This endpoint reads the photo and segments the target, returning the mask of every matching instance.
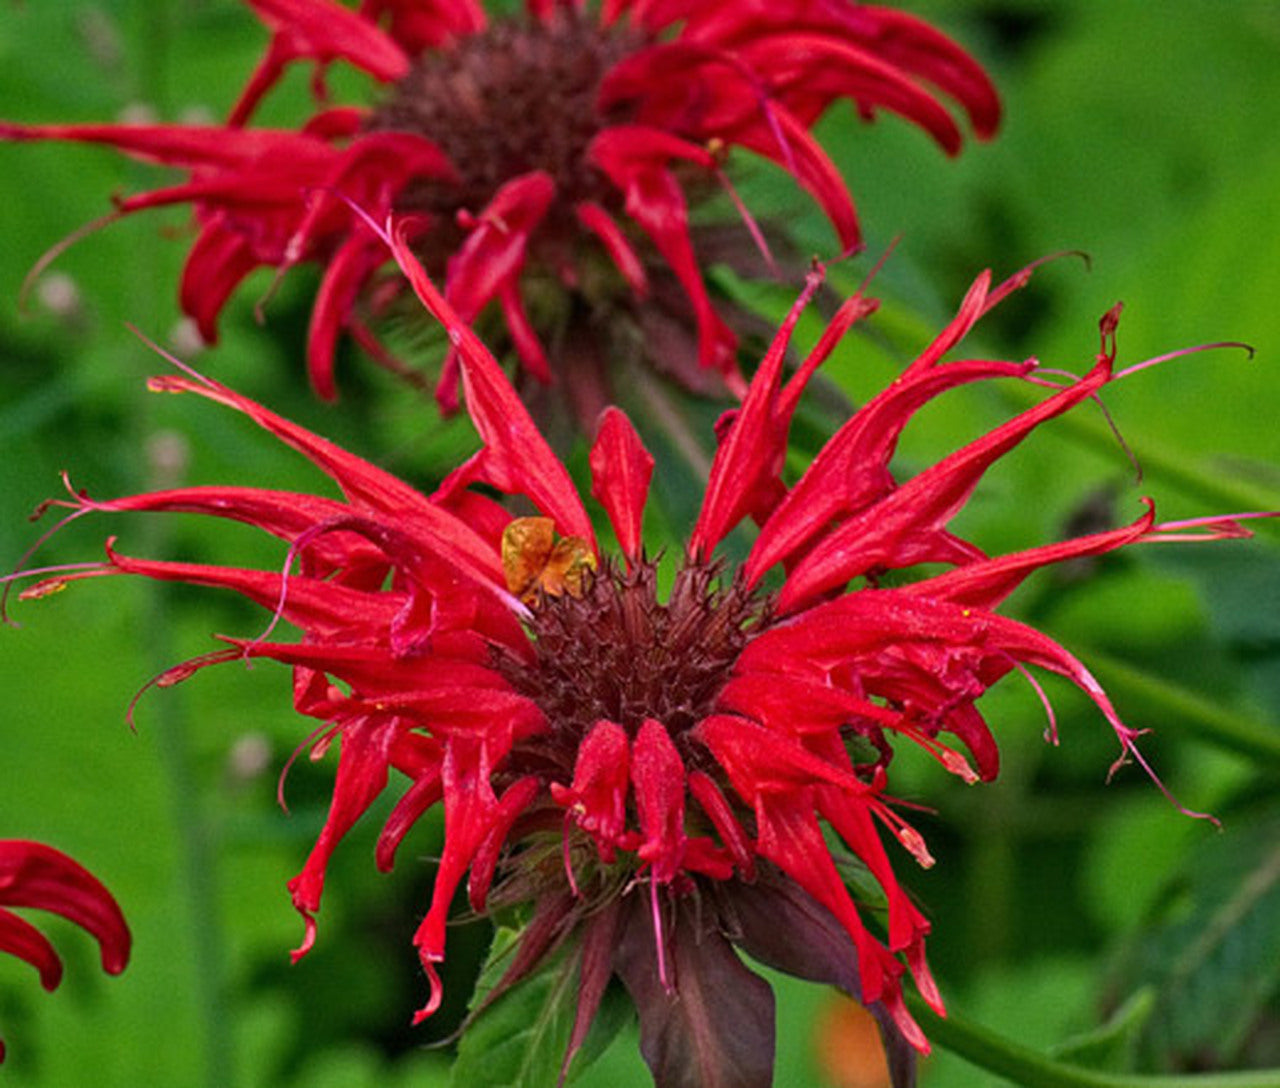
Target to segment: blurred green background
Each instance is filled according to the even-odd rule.
[[[965,515],[964,530],[992,551],[1060,537],[1074,517],[1131,521],[1148,493],[1166,518],[1280,506],[1280,211],[1280,7],[1269,0],[917,2],[903,5],[945,27],[990,66],[1008,110],[1001,137],[948,163],[922,134],[889,117],[867,127],[839,108],[821,128],[858,201],[873,256],[902,237],[877,287],[887,300],[869,335],[854,336],[828,369],[855,401],[870,394],[944,323],[976,272],[990,265],[1000,277],[1051,251],[1087,250],[1093,262],[1057,261],[979,328],[973,347],[1081,371],[1097,351],[1097,317],[1121,298],[1120,363],[1226,337],[1254,344],[1257,358],[1221,351],[1175,361],[1108,390],[1105,402],[1146,472],[1141,483],[1093,405],[1046,429],[993,473]],[[45,996],[23,964],[0,959],[0,1028],[11,1054],[0,1076],[11,1085],[422,1086],[447,1082],[450,1050],[422,1048],[456,1026],[487,934],[472,924],[450,938],[450,1006],[423,1032],[407,1026],[425,991],[409,941],[428,896],[439,827],[422,827],[390,878],[373,870],[374,819],[342,845],[331,869],[316,952],[293,968],[286,953],[303,935],[285,890],[322,822],[329,768],[300,761],[287,780],[288,816],[275,805],[276,776],[309,727],[291,713],[283,670],[227,666],[141,700],[132,732],[124,716],[131,696],[162,668],[209,649],[211,632],[256,633],[265,617],[231,599],[109,579],[11,609],[21,627],[0,629],[0,678],[7,696],[0,753],[0,837],[38,837],[74,854],[114,889],[135,929],[135,961],[119,980],[100,975],[91,943],[68,925],[50,925],[70,964],[62,990]],[[1264,524],[1255,542],[1144,550],[1039,577],[1012,604],[1095,666],[1128,722],[1153,728],[1145,749],[1183,804],[1222,816],[1225,832],[1180,816],[1135,768],[1103,784],[1115,747],[1110,729],[1073,693],[1054,685],[1064,744],[1047,748],[1039,702],[1016,677],[984,701],[1006,754],[1000,782],[968,790],[903,754],[894,792],[937,809],[917,820],[940,863],[928,874],[899,867],[936,924],[930,955],[953,1010],[1037,1048],[1077,1044],[1083,1061],[1149,1071],[1280,1064],[1280,805],[1280,577],[1276,528]],[[163,177],[99,148],[0,144],[0,565],[11,569],[40,532],[25,516],[59,488],[59,470],[98,497],[184,481],[316,487],[316,474],[240,419],[211,405],[147,396],[142,379],[165,366],[123,327],[183,346],[173,290],[185,247],[181,212],[135,217],[92,236],[63,255],[17,307],[23,277],[49,245],[109,209],[109,195],[154,185]],[[255,18],[236,0],[69,0],[7,7],[0,23],[0,116],[20,121],[222,117],[266,40]],[[260,327],[250,311],[266,277],[235,297],[217,350],[185,356],[220,380],[411,478],[423,478],[469,438],[350,354],[340,361],[341,404],[316,404],[303,380],[302,347],[312,272],[292,272]],[[278,566],[283,555],[251,534],[187,520],[84,519],[40,550],[45,564],[94,558],[109,533],[134,552]],[[969,390],[952,396],[908,429],[901,465],[907,472],[1008,416],[1018,391]],[[779,984],[779,1085],[841,1084],[816,1061],[830,997],[814,987]],[[748,201],[795,222],[806,247],[828,254],[834,244],[816,210],[768,171],[747,171]],[[648,1083],[626,1033],[578,1084]],[[925,1066],[930,1088],[999,1083],[943,1053]],[[263,123],[297,120],[305,91],[299,78],[272,99]],[[856,284],[871,260],[837,269],[837,283]],[[761,294],[776,314],[790,292]]]

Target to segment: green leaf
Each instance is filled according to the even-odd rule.
[[[1246,1060],[1251,1064],[1280,1061],[1280,1051],[1259,1032],[1267,1005],[1280,988],[1280,812],[1273,806],[1260,819],[1238,814],[1225,836],[1216,836],[1191,854],[1182,872],[1167,888],[1158,913],[1129,947],[1119,969],[1117,992],[1127,994],[1146,986],[1154,992],[1154,1007],[1138,1039],[1138,1060],[1165,1069],[1224,1068]]]
[[[1143,987],[1116,1009],[1104,1024],[1094,1030],[1079,1034],[1050,1049],[1050,1055],[1056,1059],[1075,1061],[1094,1067],[1104,1067],[1120,1060],[1130,1052],[1136,1037],[1148,1023],[1156,1003],[1155,995],[1151,989]]]
[[[449,1084],[455,1088],[546,1088],[556,1083],[572,1029],[577,997],[576,958],[560,956],[501,995],[476,1016],[462,1036]],[[502,973],[517,933],[505,928],[496,934],[490,955],[476,990],[475,1008],[487,998]]]

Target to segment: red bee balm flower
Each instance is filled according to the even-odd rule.
[[[89,932],[99,942],[103,969],[111,975],[120,974],[128,963],[132,939],[119,906],[105,887],[89,872],[66,855],[44,844],[22,840],[0,840],[0,952],[11,954],[31,964],[39,973],[43,988],[53,992],[61,982],[63,965],[53,946],[35,927],[7,908],[31,908],[58,914]],[[4,1043],[0,1039],[0,1062],[5,1058]]]
[[[752,0],[746,3],[645,0],[527,0],[525,17],[490,21],[480,0],[363,0],[356,12],[332,0],[247,0],[272,33],[269,49],[224,126],[0,124],[0,138],[76,140],[109,144],[135,157],[188,169],[186,181],[118,201],[119,214],[172,203],[192,203],[199,229],[181,284],[181,304],[210,343],[226,298],[251,271],[315,260],[325,268],[313,311],[308,350],[311,380],[321,396],[334,396],[334,345],[345,328],[385,364],[400,366],[372,337],[365,318],[387,304],[386,292],[370,291],[385,251],[342,197],[382,216],[391,210],[415,215],[414,246],[459,316],[469,323],[495,301],[524,370],[544,383],[566,367],[567,392],[589,424],[608,400],[602,331],[629,309],[635,318],[615,354],[651,351],[653,363],[697,389],[719,381],[740,394],[734,334],[708,297],[689,221],[689,204],[730,185],[722,169],[730,148],[741,147],[780,165],[814,196],[847,248],[859,243],[855,210],[840,175],[809,131],[832,103],[849,99],[864,118],[888,109],[919,125],[951,155],[959,151],[962,134],[939,97],[958,101],[979,137],[991,136],[1000,118],[996,94],[977,62],[929,25],[897,11],[836,0]],[[297,131],[245,127],[265,93],[296,62],[314,62],[320,111]],[[322,76],[335,60],[352,64],[383,85],[373,108],[328,105]],[[760,260],[745,247],[707,239],[701,258],[727,260],[749,273]],[[436,393],[443,408],[457,406],[457,357],[449,356]]]
[[[429,497],[220,385],[194,374],[153,378],[153,390],[199,395],[236,409],[307,456],[340,486],[342,499],[238,487],[183,488],[102,502],[73,492],[71,519],[92,511],[187,511],[247,522],[289,542],[284,573],[128,557],[109,543],[104,563],[46,573],[25,595],[35,597],[82,578],[115,572],[234,589],[303,631],[298,643],[242,639],[160,677],[168,685],[214,662],[267,657],[293,667],[296,708],[328,724],[315,744],[339,743],[337,777],[326,827],[290,889],[312,946],[327,862],[340,840],[398,772],[410,783],[383,827],[376,863],[388,869],[404,836],[429,807],[444,803],[445,840],[429,908],[414,938],[433,991],[421,1018],[438,1007],[449,903],[465,875],[474,908],[527,904],[529,920],[499,992],[567,946],[581,997],[565,1064],[582,1043],[610,975],[619,975],[639,1010],[643,1052],[659,1085],[709,1084],[768,1085],[773,1057],[773,996],[733,951],[857,995],[881,1020],[898,1083],[910,1082],[913,1052],[929,1045],[903,1003],[902,976],[909,971],[928,1003],[943,1008],[923,955],[928,924],[896,880],[883,833],[925,866],[933,859],[885,790],[893,742],[914,742],[967,782],[996,776],[997,746],[974,701],[1009,671],[1040,667],[1076,683],[1114,727],[1125,757],[1141,760],[1129,729],[1085,666],[1047,636],[993,610],[1036,569],[1145,540],[1245,535],[1231,518],[1158,526],[1150,505],[1132,525],[993,558],[946,528],[989,466],[1047,421],[1090,399],[1114,379],[1114,312],[1104,320],[1104,349],[1083,378],[1048,380],[1034,361],[944,360],[982,314],[1029,278],[1026,272],[995,288],[984,272],[942,334],[888,387],[851,416],[790,489],[781,478],[789,424],[804,386],[851,324],[876,308],[861,294],[848,300],[795,374],[783,381],[783,353],[817,273],[756,371],[741,408],[725,417],[702,510],[665,596],[642,544],[641,521],[653,463],[622,411],[604,411],[590,455],[593,494],[610,520],[618,551],[602,549],[580,496],[495,361],[418,266],[403,232],[388,240],[415,290],[448,329],[481,448]],[[1041,402],[902,483],[889,468],[900,433],[918,409],[950,388],[998,378],[1028,379],[1049,389]],[[715,555],[728,533],[749,517],[761,528],[736,570]],[[840,872],[856,866],[880,889],[880,903],[855,903]],[[884,572],[941,563],[948,568],[895,588],[880,587]],[[496,492],[531,502],[536,516],[514,517],[488,496]]]

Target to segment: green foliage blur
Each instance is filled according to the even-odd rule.
[[[1052,251],[1084,250],[1093,262],[1056,261],[980,327],[970,347],[1082,372],[1098,349],[1096,319],[1121,298],[1120,364],[1212,340],[1247,340],[1258,355],[1222,350],[1173,361],[1107,390],[1106,403],[1144,478],[1093,405],[1046,429],[993,473],[964,516],[963,531],[992,551],[1049,541],[1074,526],[1131,521],[1151,494],[1163,518],[1280,507],[1280,8],[1268,0],[971,0],[904,3],[953,34],[987,63],[1006,99],[1001,136],[948,162],[920,133],[888,116],[869,127],[837,109],[821,129],[859,204],[870,254],[834,270],[836,284],[850,290],[895,237],[901,239],[873,289],[886,300],[869,334],[853,336],[828,370],[854,402],[871,394],[939,328],[982,267],[1003,276]],[[10,609],[19,626],[0,629],[0,837],[37,837],[71,853],[113,888],[134,927],[135,959],[122,978],[106,980],[83,933],[51,924],[69,967],[61,990],[46,996],[26,966],[0,956],[0,1032],[10,1045],[4,1085],[414,1087],[447,1084],[456,1029],[489,937],[482,924],[461,925],[451,938],[447,1008],[422,1031],[407,1025],[426,992],[409,940],[428,899],[439,825],[419,829],[390,877],[373,869],[374,818],[340,847],[330,872],[316,951],[290,967],[303,928],[284,891],[322,824],[332,761],[296,762],[279,809],[276,778],[311,726],[293,715],[283,669],[223,666],[177,688],[144,693],[128,726],[129,699],[163,668],[213,648],[211,633],[256,634],[267,618],[222,596],[104,579]],[[1182,804],[1221,816],[1224,832],[1178,813],[1136,767],[1104,782],[1116,749],[1109,727],[1071,691],[1045,684],[1059,711],[1060,748],[1043,744],[1044,710],[1014,675],[984,703],[1005,752],[1000,781],[969,789],[904,753],[894,765],[896,794],[930,809],[915,820],[939,862],[929,873],[898,866],[935,923],[930,956],[952,1008],[1020,1042],[1118,1070],[1166,1071],[1280,1065],[1280,806],[1280,559],[1276,526],[1261,524],[1255,542],[1145,550],[1042,576],[1014,599],[1014,611],[1059,638],[1097,671],[1128,722],[1153,729],[1144,749]],[[472,441],[464,423],[438,427],[432,406],[349,352],[340,359],[341,403],[320,405],[307,390],[301,354],[314,270],[293,271],[256,324],[251,307],[270,277],[253,280],[227,311],[218,348],[194,354],[178,319],[174,289],[188,234],[181,209],[121,221],[73,246],[18,299],[25,274],[54,242],[110,209],[110,195],[156,185],[164,176],[101,148],[0,144],[0,567],[13,568],[43,529],[25,516],[60,488],[59,471],[97,497],[189,482],[316,488],[317,474],[232,412],[145,393],[144,378],[168,366],[125,327],[127,321],[227,384],[424,485]],[[0,24],[0,117],[21,121],[214,120],[224,115],[266,40],[259,24],[238,0],[68,0],[6,5]],[[272,566],[284,556],[252,533],[187,520],[83,519],[40,549],[37,565],[93,560],[110,533],[134,553]],[[953,393],[906,432],[904,473],[1008,417],[1023,390]],[[779,980],[779,1086],[840,1085],[817,1067],[814,1032],[831,995]],[[764,167],[742,184],[749,204],[794,224],[806,248],[829,255],[835,243],[817,211]],[[578,1085],[649,1084],[626,1029]],[[1000,1084],[943,1052],[925,1065],[926,1088]],[[301,116],[306,79],[296,78],[272,98],[261,122],[287,125]],[[759,305],[775,317],[793,288],[767,290]]]

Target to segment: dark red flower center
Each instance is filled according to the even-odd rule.
[[[576,596],[543,597],[535,606],[529,628],[537,658],[532,665],[503,660],[498,666],[515,689],[538,703],[553,728],[512,753],[512,767],[523,773],[545,773],[567,781],[582,738],[602,719],[622,725],[632,737],[648,718],[663,723],[684,756],[697,760],[681,738],[710,712],[744,646],[768,623],[770,599],[747,589],[737,580],[723,581],[719,564],[691,564],[680,568],[665,601],[659,601],[657,564],[643,561],[627,572],[607,563]]]
[[[371,129],[418,132],[439,146],[453,164],[461,180],[456,187],[433,182],[408,187],[402,195],[402,208],[448,216],[461,209],[479,213],[504,183],[535,170],[551,175],[564,212],[581,200],[601,200],[611,195],[606,182],[586,161],[586,147],[607,122],[596,106],[601,79],[617,61],[643,43],[633,30],[604,28],[591,18],[564,9],[549,21],[529,19],[497,21],[486,30],[420,56],[368,123]]]

